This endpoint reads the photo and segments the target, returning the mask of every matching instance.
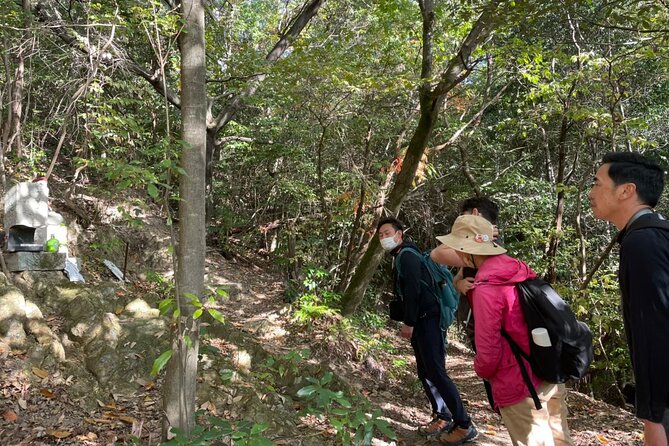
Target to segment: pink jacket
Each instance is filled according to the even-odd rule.
[[[476,275],[472,295],[472,304],[474,314],[476,353],[474,367],[477,374],[491,383],[493,396],[496,406],[506,407],[517,403],[530,395],[527,386],[522,377],[520,368],[507,340],[502,337],[501,332],[502,327],[524,351],[529,352],[529,338],[528,329],[520,305],[516,284],[537,275],[525,263],[503,254],[489,257],[480,267]],[[525,363],[536,389],[542,381],[533,374],[529,364]]]

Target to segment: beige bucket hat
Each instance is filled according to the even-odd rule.
[[[496,255],[505,253],[507,250],[493,240],[493,227],[491,223],[482,217],[473,215],[462,215],[457,218],[454,223],[450,234],[442,236],[436,237],[438,241],[451,248],[457,251],[477,255]]]

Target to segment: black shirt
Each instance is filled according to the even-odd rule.
[[[620,260],[619,279],[622,298],[623,316],[636,384],[636,413],[639,418],[655,422],[661,422],[665,409],[669,407],[669,230],[649,227],[635,229],[651,219],[661,219],[658,214],[651,213],[639,216],[617,236],[620,244]]]

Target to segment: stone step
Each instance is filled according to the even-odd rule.
[[[33,252],[14,252],[10,253],[3,253],[8,270],[12,272],[25,271],[43,271],[64,270],[67,254],[63,253]]]

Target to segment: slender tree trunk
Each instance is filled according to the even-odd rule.
[[[353,258],[353,252],[355,245],[356,235],[361,227],[362,216],[364,215],[364,204],[366,199],[367,183],[366,175],[368,174],[370,159],[372,132],[371,124],[368,124],[367,133],[365,140],[365,151],[363,161],[363,166],[361,174],[360,187],[358,199],[358,203],[346,250],[346,255],[341,280],[336,290],[338,293],[342,293],[348,285],[350,279],[349,274],[352,270]]]
[[[10,115],[9,126],[9,139],[7,145],[7,151],[11,151],[14,146],[17,158],[23,157],[23,143],[21,133],[21,127],[23,99],[24,78],[25,70],[25,64],[23,52],[23,42],[17,58],[17,66],[13,83],[11,89]]]
[[[316,163],[319,199],[323,221],[323,234],[329,234],[330,217],[331,219],[328,209],[325,194],[326,194],[323,174],[324,170],[323,161],[323,154],[327,130],[327,125],[322,125],[321,130],[321,134],[319,138],[317,149],[317,158]],[[326,237],[325,252],[329,252],[329,247],[330,245],[328,236]]]
[[[597,271],[601,266],[609,255],[612,250],[617,242],[617,233],[611,240],[600,256],[595,264],[585,278],[581,284],[580,290],[584,290],[587,289],[589,283],[592,279]]]
[[[189,303],[191,296],[202,298],[204,291],[205,254],[205,181],[207,136],[206,131],[206,103],[205,69],[204,8],[203,0],[182,0],[181,7],[184,26],[184,31],[180,36],[181,64],[181,99],[182,139],[186,144],[181,157],[181,164],[186,173],[180,177],[179,229],[179,244],[177,252],[177,301],[181,311],[177,334],[173,343],[173,355],[168,364],[163,391],[163,404],[165,416],[163,427],[164,438],[171,427],[176,427],[189,434],[195,424],[195,406],[198,350],[199,346],[199,319],[193,319],[195,307]]]
[[[482,191],[476,180],[473,176],[470,169],[467,153],[464,147],[460,144],[459,151],[461,156],[462,166],[462,170],[463,174],[468,182],[472,188],[476,196],[478,197],[482,196]]]
[[[555,181],[557,192],[557,201],[551,233],[545,254],[548,261],[548,266],[545,279],[550,283],[555,283],[557,276],[557,255],[559,243],[562,235],[562,228],[564,213],[565,196],[566,178],[566,174],[567,138],[570,125],[568,114],[571,106],[571,96],[576,86],[576,82],[574,80],[564,100],[563,110],[558,143],[558,162],[557,175]]]
[[[11,73],[9,61],[9,57],[7,51],[3,51],[3,59],[6,75],[6,88],[0,98],[4,101],[4,96],[6,91],[8,103],[7,102],[8,116],[0,128],[0,162],[2,189],[1,193],[4,195],[6,191],[6,174],[5,163],[9,130],[10,113],[11,91],[8,84],[11,78]],[[6,49],[8,45],[6,38],[2,41]],[[2,120],[2,110],[0,107],[0,123]],[[1,105],[4,106],[4,102]]]
[[[580,280],[584,282],[587,272],[587,254],[585,238],[582,227],[582,194],[589,177],[585,176],[581,182],[580,180],[577,196],[575,229],[579,242],[579,266],[578,271]]]
[[[546,254],[548,261],[548,268],[546,274],[546,280],[551,283],[554,283],[557,277],[557,263],[556,259],[559,242],[561,237],[565,197],[564,185],[566,158],[566,141],[568,126],[568,119],[566,114],[568,107],[565,107],[564,113],[562,118],[558,146],[558,164],[556,181],[557,195],[557,200],[551,234],[549,238],[548,247]]]
[[[11,124],[13,120],[12,115],[13,111],[12,102],[13,94],[12,72],[10,60],[8,51],[3,51],[3,59],[7,88],[7,118],[4,122],[2,130],[2,143],[3,157],[10,152],[9,143],[10,138]],[[4,40],[5,49],[8,45],[6,37]]]
[[[30,33],[30,4],[29,0],[22,0],[22,4],[25,16],[24,23],[25,30],[23,34],[23,38],[18,48],[17,59],[17,65],[13,82],[10,89],[10,117],[8,121],[9,129],[9,136],[6,149],[7,153],[14,147],[17,158],[23,158],[23,142],[21,129],[21,125],[23,117],[23,101],[25,77],[25,53],[29,50],[31,38]]]
[[[299,258],[297,256],[297,241],[295,227],[296,219],[289,219],[287,223],[287,249],[288,253],[289,269],[288,273],[289,279],[295,280],[299,280],[301,267]]]
[[[467,37],[463,41],[457,54],[453,57],[440,77],[437,85],[431,90],[429,79],[432,79],[433,57],[434,0],[419,0],[423,21],[423,40],[421,77],[423,81],[419,87],[420,105],[420,117],[403,161],[401,170],[389,195],[385,208],[388,214],[396,215],[412,186],[419,163],[424,153],[446,95],[450,91],[467,77],[470,71],[469,60],[472,53],[490,34],[495,29],[497,13],[495,1],[486,7],[475,23]],[[377,237],[372,237],[369,245],[342,299],[342,314],[352,314],[363,300],[365,292],[381,260],[383,254]]]
[[[215,199],[213,193],[213,178],[214,166],[216,161],[215,156],[217,152],[216,147],[216,130],[207,127],[206,140],[206,172],[205,176],[206,198],[206,222],[210,221],[214,214]]]

